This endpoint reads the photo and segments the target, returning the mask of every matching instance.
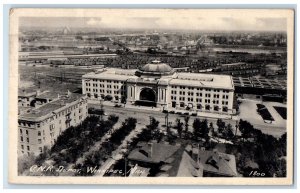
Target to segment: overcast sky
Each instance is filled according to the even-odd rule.
[[[287,22],[285,18],[279,17],[276,18],[272,17],[255,17],[255,15],[248,17],[232,17],[228,16],[218,17],[206,17],[202,15],[199,17],[185,17],[175,15],[172,17],[147,17],[143,16],[139,17],[135,16],[133,17],[128,16],[120,17],[57,17],[26,17],[20,18],[20,26],[31,27],[67,27],[74,28],[78,27],[103,29],[107,28],[126,29],[158,29],[199,30],[233,31],[287,31]]]

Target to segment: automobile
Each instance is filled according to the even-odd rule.
[[[168,113],[168,111],[166,110],[161,111],[164,113]]]
[[[189,115],[189,113],[187,112],[185,112],[184,115]]]
[[[191,113],[191,116],[197,116],[197,113]]]
[[[184,114],[181,112],[176,112],[176,114],[180,115]]]
[[[113,106],[119,108],[123,105],[118,104],[116,104]]]
[[[170,114],[175,114],[175,111],[169,111]]]

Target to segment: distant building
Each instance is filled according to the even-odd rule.
[[[24,154],[28,154],[33,153],[36,155],[43,152],[45,146],[50,147],[52,146],[57,138],[63,131],[71,126],[75,126],[81,123],[87,116],[87,101],[86,96],[81,95],[68,92],[68,94],[59,96],[58,98],[52,101],[33,109],[31,109],[24,113],[19,115],[18,120],[18,151],[21,153],[18,155]]]
[[[138,174],[146,174],[150,176],[173,177],[236,177],[237,175],[235,156],[230,154],[227,154],[215,151],[211,151],[201,150],[197,148],[193,148],[189,145],[185,147],[179,145],[177,146],[167,144],[159,143],[139,143],[137,148],[132,151],[128,156],[129,166],[134,170],[139,170]],[[144,175],[134,175],[137,176],[146,176]]]
[[[101,97],[109,95],[114,101],[118,102],[125,101],[131,104],[145,106],[151,106],[163,108],[170,110],[186,110],[198,112],[202,111],[207,112],[229,114],[235,114],[235,109],[233,108],[234,92],[234,84],[231,76],[227,75],[219,75],[199,73],[181,73],[177,72],[167,64],[154,61],[153,62],[144,66],[137,70],[129,70],[108,68],[101,71],[94,72],[83,75],[82,80],[82,85],[83,93],[87,95],[90,99],[94,99],[98,100]]]

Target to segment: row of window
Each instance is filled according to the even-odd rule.
[[[205,90],[204,91],[212,92],[210,91],[217,92],[222,92],[223,90],[223,93],[229,93],[229,91],[227,90],[213,89],[208,89],[200,88],[192,87],[178,86],[171,86],[171,88],[175,89],[179,89],[177,88],[181,89],[196,90],[201,91]]]
[[[107,90],[99,89],[100,90],[96,89],[93,89],[92,91],[97,93],[99,90],[99,93],[103,93],[112,94],[112,91],[111,90]],[[114,94],[117,95],[120,93],[119,91],[113,91]],[[123,95],[125,94],[125,91],[121,91],[122,96]],[[88,88],[86,90],[87,92],[92,90]]]
[[[122,81],[118,81],[114,80],[115,81],[110,80],[100,79],[92,79],[93,82],[101,82],[105,83],[103,82],[112,83],[119,84],[119,83],[123,84],[126,82]]]
[[[93,87],[96,88],[101,87],[99,88],[107,88],[120,89],[124,90],[127,88],[123,85],[121,86],[117,85],[111,86],[113,85],[106,85],[106,87],[105,86],[104,84],[99,84],[99,87],[98,84],[93,84]],[[90,83],[86,83],[86,86],[89,87],[90,85]]]
[[[31,153],[29,152],[30,150],[30,146],[27,146],[28,155]],[[39,147],[40,154],[41,153],[43,152],[43,148],[41,147]],[[23,152],[24,148],[24,145],[21,145],[22,152],[24,155],[24,150]]]
[[[187,97],[187,101],[192,102],[194,102],[194,98]],[[212,100],[213,104],[219,104],[219,100],[213,100],[213,102]],[[185,101],[185,97],[179,97],[179,101]],[[202,102],[202,99],[200,98],[196,98],[196,102]],[[178,98],[175,96],[171,96],[171,100],[175,100]],[[205,103],[209,103],[212,101],[209,99],[205,99]],[[224,104],[228,105],[228,101],[222,101],[222,104]]]
[[[190,96],[194,96],[194,93],[192,92],[187,92],[187,95]],[[185,95],[185,91],[179,91],[179,95]],[[220,98],[220,95],[218,94],[214,94],[213,97],[216,98]],[[205,96],[206,97],[211,97],[211,94],[210,93],[206,93]],[[229,96],[227,95],[223,95],[223,99],[228,99]],[[202,93],[196,93],[196,96],[200,97],[198,96],[202,97]],[[176,95],[177,93],[177,91],[171,91],[171,95],[172,94]]]
[[[224,112],[228,112],[228,108],[227,106],[223,106],[221,109],[220,107],[215,105],[215,106],[212,107],[209,105],[202,106],[201,104],[197,104],[196,107],[197,110],[206,109],[204,110],[209,110],[213,109],[214,111],[218,111],[222,110]],[[178,105],[174,100],[172,103],[172,107],[174,108],[178,107],[176,106],[179,105],[179,107],[183,108],[187,107],[192,108],[194,107],[187,105],[183,102],[180,102]]]

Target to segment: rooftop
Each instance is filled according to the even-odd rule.
[[[83,75],[83,78],[85,78],[98,79],[96,78],[111,80],[118,80],[125,81],[129,78],[131,77],[135,77],[135,75],[136,69],[125,69],[111,68],[107,68],[105,69],[99,70],[95,72],[91,72],[87,74]]]
[[[59,94],[59,93],[47,91],[48,92],[44,92],[36,96],[38,97],[35,98],[42,99],[53,99],[58,98]]]
[[[175,73],[175,70],[167,64],[166,63],[162,63],[159,61],[155,60],[150,63],[145,65],[137,70],[136,73],[137,76],[158,76],[171,75]]]
[[[134,150],[129,154],[128,159],[139,161],[147,162],[150,163],[157,163],[164,162],[174,154],[180,147],[181,146],[175,146],[166,144],[158,143],[149,143],[147,144],[146,144],[141,147]]]
[[[207,172],[216,174],[224,176],[237,176],[236,164],[235,157],[234,155],[222,153],[217,151],[209,151],[201,150],[200,149],[199,154],[200,161],[203,166],[203,170]]]
[[[72,93],[71,94],[64,96],[62,96],[58,99],[53,101],[34,109],[32,109],[29,111],[19,116],[19,119],[23,120],[34,121],[39,121],[44,117],[48,115],[52,115],[53,112],[54,114],[56,110],[58,110],[63,107],[67,106],[67,104],[71,103],[81,98],[84,95]]]
[[[167,83],[169,82],[171,86],[172,85],[193,86],[213,88],[230,89],[234,89],[233,81],[231,76],[227,75],[221,75],[202,73],[176,73],[169,75],[162,76],[158,79],[155,78],[155,75],[152,77],[150,75],[146,77],[145,76],[139,77],[135,75],[136,69],[125,69],[107,68],[97,72],[93,72],[83,75],[83,78],[92,79],[101,79],[112,80],[127,81],[125,80],[144,82],[152,81],[151,77],[155,83],[162,80]]]
[[[200,150],[197,148],[191,148],[190,145],[185,148],[182,146],[176,146],[167,144],[159,143],[140,143],[139,147],[134,150],[129,154],[128,159],[131,160],[141,162],[156,164],[159,168],[157,176],[170,176],[199,177],[203,176],[203,172],[213,173],[220,176],[237,176],[236,163],[234,155],[213,151]],[[197,162],[197,157],[199,157],[199,162]]]
[[[170,84],[173,85],[191,86],[195,86],[213,88],[232,89],[234,89],[234,85],[232,79],[232,77],[228,75],[221,75],[202,73],[177,73],[177,76],[171,80],[170,79]]]
[[[167,144],[159,143],[138,143],[142,146],[134,150],[129,154],[128,159],[137,161],[142,162],[157,164],[159,165],[159,171],[155,176],[171,176],[192,177],[197,177],[202,176],[201,166],[194,161],[187,152],[184,147],[180,146],[175,146]],[[152,147],[152,155],[151,152],[151,145]]]

